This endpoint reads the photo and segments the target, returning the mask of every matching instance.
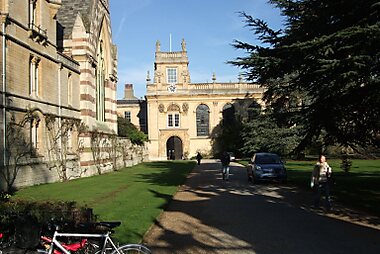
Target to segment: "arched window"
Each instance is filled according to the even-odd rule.
[[[96,77],[96,119],[99,121],[105,121],[105,99],[104,101],[105,93],[105,89],[104,85],[105,79],[105,67],[104,58],[103,45],[103,41],[101,40],[98,46],[97,58]]]
[[[197,136],[208,136],[209,134],[209,108],[207,105],[203,104],[202,104],[198,106],[196,110],[196,116],[197,132]]]

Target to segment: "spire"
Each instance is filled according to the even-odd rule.
[[[160,52],[160,45],[161,47],[160,42],[158,39],[156,42],[156,52]]]
[[[214,71],[212,78],[214,84],[216,81],[216,75]]]
[[[186,43],[184,39],[183,38],[181,43],[182,49],[182,51],[185,52],[186,50]]]
[[[148,69],[147,74],[146,81],[149,82],[151,81],[150,77],[150,73]]]

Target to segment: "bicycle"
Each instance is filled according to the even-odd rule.
[[[76,252],[82,249],[85,253],[106,254],[126,254],[130,253],[151,254],[151,251],[145,246],[141,244],[127,244],[117,247],[109,235],[112,233],[112,229],[120,225],[120,222],[99,222],[95,224],[107,228],[107,233],[100,234],[90,233],[89,234],[83,233],[64,233],[58,232],[57,227],[51,239],[44,237],[44,241],[49,241],[50,245],[44,250],[38,250],[39,253],[52,254],[62,253],[65,254],[71,254],[70,250]],[[68,244],[64,244],[56,239],[61,237],[74,238],[85,238],[80,243]],[[87,239],[98,238],[103,239],[101,247],[97,244]]]

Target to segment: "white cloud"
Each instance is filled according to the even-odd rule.
[[[126,18],[126,15],[124,15],[121,19],[121,20],[118,26],[116,33],[114,37],[114,40],[117,40],[122,31],[122,29],[123,29]]]

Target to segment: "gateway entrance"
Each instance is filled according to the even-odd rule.
[[[175,136],[169,138],[166,145],[167,151],[167,159],[170,160],[181,160],[183,155],[183,148],[182,141],[179,137]]]

